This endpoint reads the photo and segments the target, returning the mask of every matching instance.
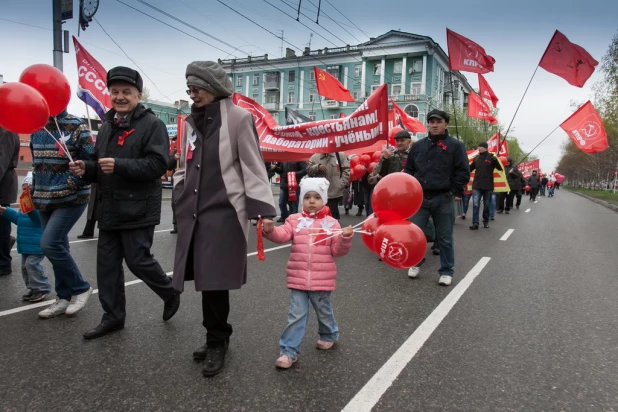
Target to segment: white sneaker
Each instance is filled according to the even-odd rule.
[[[87,292],[77,295],[72,296],[70,304],[66,310],[66,315],[69,316],[75,315],[78,312],[84,308],[92,293],[94,289],[90,288]]]
[[[420,267],[411,267],[408,272],[408,277],[411,278],[417,278],[420,272]]]
[[[53,303],[46,309],[38,313],[39,318],[46,319],[52,318],[61,315],[65,313],[70,303],[68,300],[60,299],[56,298],[56,301]]]
[[[439,277],[439,285],[446,286],[450,286],[452,281],[452,277],[451,276],[443,275]]]

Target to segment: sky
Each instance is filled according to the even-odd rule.
[[[584,48],[600,62],[617,30],[618,2],[605,0],[574,1],[570,0],[469,1],[444,0],[435,3],[394,0],[322,0],[320,26],[315,24],[317,0],[303,0],[300,20],[323,37],[313,34],[311,49],[359,44],[393,29],[432,37],[446,51],[446,27],[479,43],[496,59],[495,72],[484,75],[499,98],[499,122],[508,126],[535,69],[555,30],[560,30],[573,42]],[[94,20],[78,40],[107,69],[119,65],[134,67],[140,71],[153,99],[170,102],[186,98],[185,67],[192,61],[269,54],[270,58],[281,56],[281,39],[250,22],[216,0],[100,0],[100,5]],[[17,81],[23,69],[37,63],[53,64],[52,0],[0,0],[0,70],[5,82]],[[592,84],[601,78],[598,68],[583,88],[572,87],[566,81],[539,68],[515,118],[509,135],[516,136],[525,151],[530,151],[573,112],[571,101],[582,103],[592,98]],[[294,15],[298,0],[223,0],[227,4],[278,36],[282,29],[284,40],[301,49],[307,45],[311,31],[273,6]],[[552,171],[560,158],[562,145],[569,137],[559,128],[534,152],[541,160],[541,169]],[[64,72],[75,91],[78,77],[74,50],[71,43],[70,53],[64,55]],[[226,43],[225,45],[150,8],[144,2],[154,6]],[[79,0],[74,0],[74,18],[62,26],[73,35],[77,35]],[[85,105],[73,94],[69,107],[72,114],[86,115]],[[133,7],[187,33],[181,33],[127,6]],[[465,73],[472,87],[478,87],[476,74]],[[104,33],[103,28],[114,39],[118,46]],[[135,62],[124,56],[121,47]]]

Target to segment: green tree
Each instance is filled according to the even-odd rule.
[[[142,102],[146,101],[150,99],[150,91],[148,88],[144,87],[143,87],[141,100]]]

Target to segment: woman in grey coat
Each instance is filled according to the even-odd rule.
[[[221,372],[233,327],[228,323],[230,290],[240,289],[247,279],[247,243],[251,219],[264,218],[265,229],[275,224],[271,221],[276,214],[272,193],[260,151],[252,114],[233,104],[231,97],[233,91],[232,84],[223,68],[215,62],[196,62],[190,63],[186,70],[188,93],[194,103],[185,124],[179,169],[174,175],[174,196],[178,231],[183,235],[178,237],[174,265],[173,286],[183,292],[185,281],[194,280],[196,290],[202,292],[203,326],[207,329],[206,344],[192,354],[196,360],[208,359],[202,372],[206,377]]]

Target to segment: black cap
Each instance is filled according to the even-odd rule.
[[[399,132],[394,136],[394,140],[403,139],[411,139],[411,136],[409,132],[404,130]]]
[[[431,120],[432,118],[436,118],[440,119],[445,120],[446,123],[449,123],[450,118],[449,114],[444,111],[436,109],[430,111],[427,115],[427,121]]]
[[[119,82],[119,81],[128,83],[136,87],[141,94],[143,87],[143,81],[141,76],[136,70],[126,67],[121,66],[117,66],[108,71],[107,76],[107,85],[108,89],[114,82]]]
[[[477,147],[482,147],[486,149],[488,149],[488,145],[487,142],[483,141],[479,143]]]

